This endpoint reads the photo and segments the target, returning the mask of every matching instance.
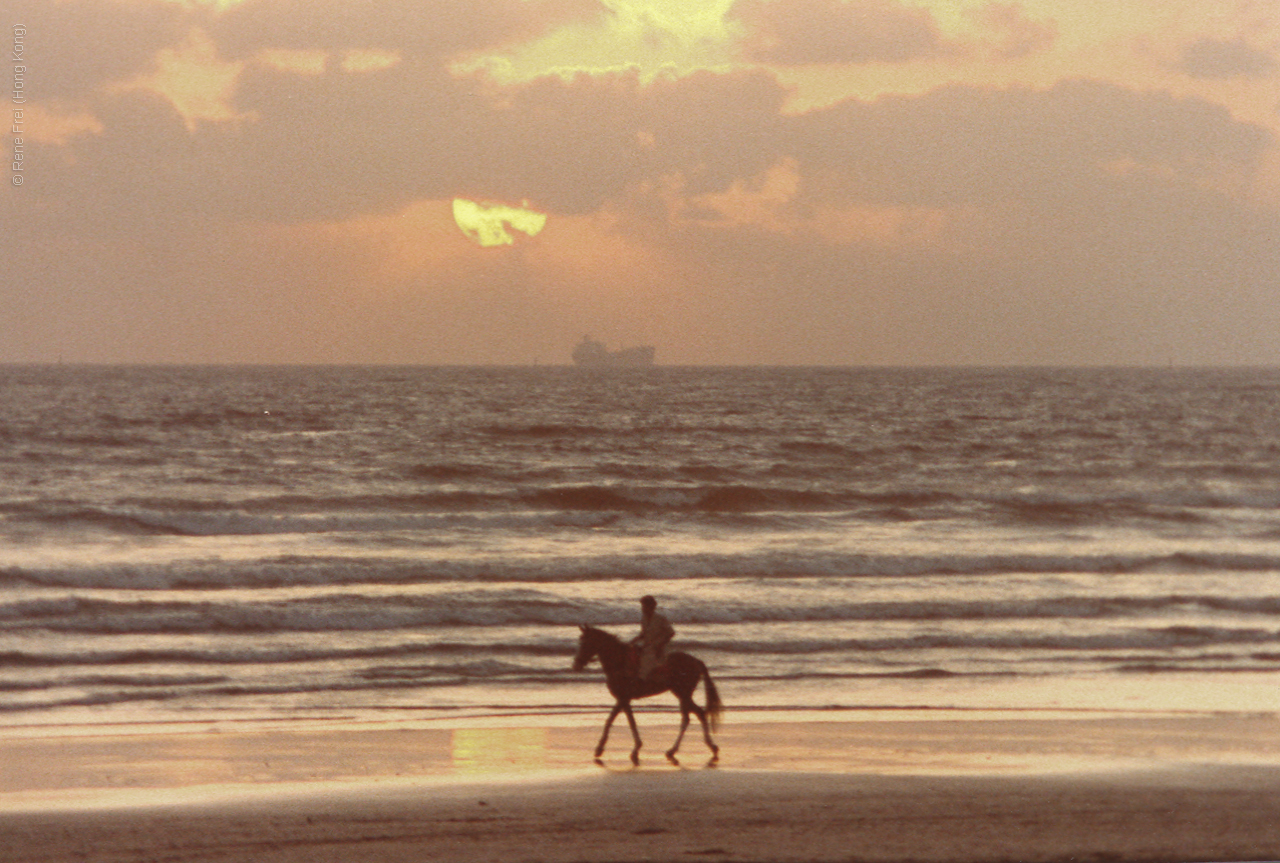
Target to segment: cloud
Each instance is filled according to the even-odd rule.
[[[1248,205],[1241,189],[1275,146],[1274,136],[1209,102],[1075,80],[1048,89],[951,87],[914,97],[847,102],[785,120],[772,141],[773,152],[786,154],[773,171],[734,185],[726,195],[701,197],[697,209],[649,208],[650,219],[676,213],[663,240],[670,252],[698,262],[702,320],[733,332],[733,339],[706,332],[698,338],[731,360],[822,362],[838,355],[844,361],[1049,363],[1166,362],[1171,356],[1206,363],[1280,359],[1265,332],[1280,323],[1273,267],[1280,267],[1280,214]]]
[[[915,97],[891,97],[869,102],[850,101],[794,119],[792,136],[800,169],[825,197],[906,206],[950,206],[1078,193],[1106,186],[1107,179],[1120,165],[1147,172],[1156,185],[1244,184],[1275,139],[1262,127],[1234,120],[1225,108],[1199,99],[1180,99],[1158,92],[1144,93],[1098,82],[1077,79],[1043,90],[1020,88],[997,90],[955,85]]]
[[[203,16],[172,3],[139,3],[126,0],[66,0],[62,2],[29,3],[22,16],[33,58],[37,45],[41,57],[38,99],[69,100],[83,97],[107,83],[134,78],[152,70],[157,51],[181,42],[194,23],[199,23]]]
[[[233,88],[221,83],[227,120],[191,127],[189,119],[143,90],[100,94],[90,101],[101,133],[64,138],[65,147],[43,154],[47,184],[66,189],[64,216],[74,223],[146,221],[156,213],[293,221],[393,212],[417,200],[454,198],[532,200],[555,214],[587,214],[624,197],[632,187],[677,177],[687,197],[727,192],[789,158],[798,166],[800,188],[820,206],[934,208],[1005,199],[1108,178],[1107,170],[1165,172],[1185,183],[1240,183],[1271,139],[1258,127],[1233,121],[1225,108],[1081,79],[1044,90],[952,86],[918,96],[844,102],[797,116],[784,113],[788,90],[764,70],[658,76],[647,82],[634,72],[545,78],[505,88],[449,74],[440,59],[407,58],[363,69],[334,62],[307,72],[243,60]],[[237,10],[279,13],[280,0],[251,0]],[[353,51],[351,34],[330,34],[326,50]],[[317,17],[341,18],[349,3],[317,6]],[[988,9],[1011,21],[1022,20],[1011,6]],[[201,43],[203,55],[225,56],[223,45]],[[900,11],[906,8],[878,2],[859,8]],[[76,207],[76,195],[95,206]]]
[[[153,70],[132,80],[111,84],[108,89],[115,92],[134,90],[150,91],[163,95],[181,113],[189,131],[200,121],[226,121],[239,119],[230,105],[236,82],[245,64],[224,62],[219,58],[217,48],[202,30],[194,28],[180,46],[163,48],[157,53]]]
[[[1177,69],[1188,76],[1199,79],[1268,78],[1275,76],[1280,69],[1280,62],[1272,53],[1251,46],[1242,39],[1225,40],[1210,38],[1203,38],[1185,46],[1182,50]]]
[[[604,12],[597,0],[488,0],[482,3],[469,0],[372,0],[356,3],[345,0],[245,0],[218,17],[212,33],[231,58],[245,59],[264,49],[318,50],[338,53],[348,50],[396,51],[408,56],[439,57],[467,50],[493,47],[514,40],[531,38],[570,21],[596,19]]]
[[[1049,21],[1037,21],[1029,17],[1022,6],[1016,3],[991,2],[971,12],[972,17],[981,25],[995,34],[992,49],[996,56],[1005,59],[1016,59],[1047,49],[1055,42],[1058,36],[1057,26]]]
[[[571,21],[595,21],[604,13],[597,0],[489,0],[483,4],[459,0],[367,0],[358,4],[341,0],[244,0],[221,11],[214,5],[137,0],[62,0],[27,4],[23,18],[32,52],[38,44],[41,57],[39,98],[65,100],[83,98],[107,84],[138,79],[155,71],[158,51],[180,49],[196,29],[215,42],[221,62],[249,61],[269,51],[316,51],[333,54],[334,63],[347,61],[353,56],[408,54],[436,58],[463,51],[484,49],[540,34]]]
[[[70,360],[510,362],[559,358],[587,330],[613,343],[655,342],[670,362],[971,362],[1278,361],[1280,215],[1243,191],[1276,148],[1276,136],[1219,103],[1080,77],[1041,87],[964,84],[798,111],[778,76],[764,69],[548,76],[512,85],[451,71],[451,58],[546,26],[521,16],[535,7],[573,21],[597,14],[593,4],[501,1],[516,17],[498,22],[483,4],[319,3],[298,9],[280,0],[252,0],[219,16],[189,7],[71,0],[46,7],[94,12],[106,48],[93,56],[87,30],[58,35],[58,51],[84,52],[84,68],[57,54],[36,82],[59,101],[36,106],[47,131],[29,144],[30,182],[1,202],[3,257],[23,264],[23,277],[0,289],[3,358],[48,358],[47,346],[61,345]],[[890,2],[740,1],[733,12],[763,60],[801,64],[832,56],[887,63],[906,53],[925,60],[955,50],[924,10]],[[475,247],[451,223],[453,199],[535,201],[552,227],[518,250]],[[969,43],[1014,56],[1046,46],[1053,30],[1015,4],[979,7],[983,38]],[[288,13],[315,9],[292,33]],[[192,83],[202,71],[221,72],[202,87]]]
[[[949,86],[918,95],[847,101],[796,116],[785,112],[788,91],[770,74],[757,70],[658,77],[645,84],[636,73],[550,77],[503,89],[451,75],[435,63],[409,59],[368,71],[350,71],[334,63],[311,75],[250,62],[240,73],[228,106],[238,120],[190,125],[171,103],[146,90],[101,94],[92,102],[97,132],[62,138],[64,145],[31,154],[42,164],[45,208],[73,225],[108,227],[187,215],[269,221],[335,220],[358,214],[394,212],[415,201],[449,199],[535,200],[547,213],[592,214],[643,184],[665,185],[674,176],[686,198],[722,193],[753,180],[785,160],[793,160],[801,203],[838,208],[894,207],[927,211],[1109,187],[1119,175],[1144,175],[1152,184],[1231,189],[1246,183],[1274,138],[1261,127],[1234,120],[1226,107],[1087,80],[1068,81],[1046,89]]]
[[[745,45],[748,57],[753,60],[793,65],[851,63],[899,63],[942,55],[949,50],[930,11],[888,0],[737,0],[727,17],[740,23],[746,30]]]
[[[766,164],[758,146],[770,122],[776,122],[785,93],[769,76],[755,73],[662,80],[646,88],[635,74],[544,78],[494,96],[473,80],[461,80],[418,64],[407,63],[357,77],[332,68],[321,76],[296,76],[261,68],[245,74],[237,107],[259,119],[236,128],[203,131],[209,155],[227,159],[226,170],[238,181],[226,187],[226,203],[206,198],[207,206],[265,218],[337,218],[355,212],[385,212],[417,199],[460,196],[480,199],[535,200],[544,208],[562,215],[591,213],[638,181],[679,170],[701,189],[718,189]],[[717,118],[711,125],[692,122],[699,111]]]

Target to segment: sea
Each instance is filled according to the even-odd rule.
[[[726,705],[725,721],[806,711],[851,718],[923,711],[1280,712],[1280,369],[340,367],[0,366],[0,727],[8,730],[179,723],[469,721],[483,717],[602,717],[610,702],[599,667],[571,671],[580,623],[635,635],[641,595],[653,594],[677,629],[674,646],[706,661]],[[666,695],[645,703],[671,712]]]

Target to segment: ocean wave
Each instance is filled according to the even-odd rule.
[[[267,665],[437,656],[468,655],[477,651],[474,644],[426,644],[419,640],[388,645],[346,646],[335,645],[293,646],[253,643],[223,643],[214,647],[198,645],[187,647],[154,647],[127,649],[100,648],[72,653],[53,648],[0,651],[0,668],[44,668],[94,666],[124,667],[157,664],[186,664],[197,666]],[[536,652],[531,645],[493,645],[484,647],[487,653],[528,655]],[[553,648],[542,648],[545,655],[572,656],[573,644],[567,637],[564,644]]]
[[[185,693],[180,690],[144,690],[129,688],[106,691],[94,691],[78,695],[63,696],[56,693],[50,693],[46,697],[37,699],[26,699],[9,702],[0,702],[0,713],[17,713],[35,711],[49,711],[64,708],[87,707],[97,707],[138,702],[156,702],[181,698]]]
[[[441,676],[488,679],[514,675],[527,676],[530,671],[529,665],[488,658],[450,664],[378,666],[367,667],[357,672],[356,676],[367,680],[413,682],[428,680],[438,680]]]
[[[629,603],[556,596],[530,589],[469,591],[461,587],[441,595],[366,596],[359,593],[254,601],[240,594],[224,600],[211,597],[185,600],[113,599],[70,597],[24,599],[0,603],[0,625],[10,632],[36,631],[101,635],[154,635],[394,632],[470,628],[478,632],[497,627],[528,627],[532,633],[584,623],[609,626],[631,626],[634,615]],[[1155,596],[1065,596],[1034,599],[968,600],[857,601],[854,597],[834,602],[825,594],[809,600],[791,593],[785,601],[774,591],[759,591],[755,600],[702,599],[695,594],[681,601],[682,626],[801,625],[808,624],[917,623],[940,626],[967,623],[1025,621],[1137,621],[1163,617],[1228,613],[1238,618],[1271,622],[1280,617],[1280,596],[1239,597],[1179,594]],[[521,649],[544,650],[538,639],[520,634]],[[434,650],[446,652],[456,648],[446,638]]]
[[[432,676],[328,679],[303,678],[271,683],[222,683],[181,685],[170,688],[140,688],[127,685],[96,687],[78,691],[75,686],[58,684],[48,688],[26,692],[23,698],[0,702],[0,714],[5,714],[150,702],[157,703],[182,700],[207,705],[212,699],[221,702],[221,712],[234,708],[236,699],[269,699],[278,711],[283,700],[292,696],[323,695],[335,699],[350,693],[374,693],[391,690],[424,690],[464,687],[473,683],[516,682],[526,687],[536,687],[541,695],[553,687],[578,684],[581,680],[567,680],[567,674],[554,675],[531,673],[526,669],[513,670],[476,664],[440,670]],[[504,712],[524,708],[546,711],[546,702],[535,701],[525,704],[520,703],[449,705],[423,705],[416,709],[439,712],[500,707]],[[562,704],[560,708],[597,708],[592,704],[574,705]],[[325,707],[308,706],[311,711],[324,711]]]
[[[1086,655],[1109,651],[1146,649],[1155,651],[1211,645],[1266,645],[1280,643],[1280,631],[1248,627],[1160,626],[1147,629],[1127,627],[1087,634],[1045,633],[1023,631],[966,633],[952,632],[864,638],[812,637],[751,642],[708,639],[688,639],[681,644],[691,651],[712,650],[738,654],[766,654],[778,656],[857,652],[884,656],[916,651],[952,651],[961,656],[970,651],[1061,651]]]
[[[321,504],[309,512],[312,501],[290,498],[246,503],[234,509],[181,502],[165,510],[130,507],[104,508],[86,506],[30,512],[10,512],[7,519],[11,524],[34,524],[62,530],[93,529],[125,536],[157,536],[210,537],[353,534],[375,546],[384,534],[483,526],[492,529],[521,529],[572,526],[580,515],[584,527],[599,523],[594,513],[564,513],[551,516],[541,513],[524,513],[496,507],[479,507],[471,510],[437,506],[439,497],[406,496],[374,501],[346,501],[349,510],[324,509]],[[462,492],[451,499],[476,497]]]
[[[206,705],[210,700],[267,697],[275,710],[284,708],[288,696],[311,694],[339,695],[364,691],[454,689],[495,683],[503,686],[504,708],[514,708],[520,703],[519,687],[535,687],[542,691],[569,691],[599,683],[598,669],[584,675],[571,672],[566,664],[553,668],[517,654],[508,658],[470,654],[454,658],[426,656],[408,650],[344,651],[211,657],[196,651],[184,653],[139,651],[128,655],[92,655],[61,663],[55,657],[27,657],[26,667],[46,667],[42,681],[5,687],[16,696],[0,703],[0,712],[194,699]],[[938,637],[865,641],[854,646],[856,656],[873,649],[878,660],[858,663],[824,658],[824,649],[848,652],[851,645],[799,640],[771,646],[772,659],[757,665],[751,651],[696,642],[687,646],[713,663],[719,684],[845,681],[887,679],[930,681],[961,678],[1032,677],[1104,669],[1117,673],[1240,672],[1278,673],[1277,651],[1247,651],[1259,641],[1276,642],[1276,634],[1226,628],[1164,627],[1145,632],[1115,633],[1090,637],[1015,635],[949,641]],[[1048,654],[1046,661],[1018,664],[973,662],[960,656],[990,652],[1003,655],[1010,650]],[[179,658],[193,669],[185,673],[129,672],[129,662],[178,662]],[[940,646],[955,650],[956,663],[933,659],[911,662],[913,651],[937,651]],[[295,672],[260,674],[271,663],[308,663]],[[247,671],[231,674],[209,673],[208,666],[244,665]],[[1244,647],[1244,653],[1196,650],[1215,644]],[[334,662],[382,659],[383,664],[351,664],[340,670]],[[111,667],[111,671],[84,673],[85,666]],[[896,663],[882,663],[884,656],[898,656]],[[1193,650],[1177,656],[1170,650]],[[567,661],[569,650],[556,653]],[[1122,658],[1105,651],[1124,651]],[[462,703],[476,704],[474,695]]]
[[[526,441],[538,443],[553,441],[562,446],[577,444],[596,446],[602,442],[610,446],[632,446],[641,442],[653,443],[678,438],[705,436],[745,437],[758,436],[773,439],[780,433],[778,427],[771,423],[761,423],[754,417],[743,415],[732,419],[708,417],[701,419],[679,419],[660,415],[636,420],[629,418],[590,423],[571,420],[563,421],[482,423],[468,430],[468,434],[474,434],[500,440]]]
[[[583,515],[606,515],[621,521],[666,517],[691,526],[714,525],[717,518],[729,515],[836,518],[848,527],[883,522],[931,520],[1000,528],[1179,526],[1193,529],[1239,513],[1273,513],[1280,508],[1280,492],[1187,489],[1138,492],[1103,490],[1088,494],[995,491],[978,487],[960,491],[940,485],[865,486],[818,480],[747,479],[738,471],[712,465],[674,467],[675,479],[645,481],[650,469],[624,465],[597,467],[597,472],[643,475],[616,481],[566,483],[563,469],[538,470],[542,476],[508,476],[492,466],[462,462],[415,465],[405,471],[425,481],[423,487],[379,493],[335,494],[259,494],[232,501],[183,497],[128,497],[110,505],[58,499],[0,501],[0,513],[9,524],[64,531],[86,528],[123,535],[227,536],[348,533],[371,538],[390,531],[428,530],[471,519],[505,517],[552,527]]]
[[[617,434],[622,430],[606,427],[572,423],[499,423],[477,426],[470,431],[475,434],[496,438],[515,439],[540,439],[559,438],[580,439]]]
[[[295,587],[314,586],[516,582],[544,584],[602,581],[679,581],[703,579],[775,579],[984,576],[988,575],[1069,573],[1096,574],[1280,572],[1280,554],[1220,551],[1180,551],[1158,554],[1132,553],[966,553],[932,554],[852,553],[784,547],[737,552],[602,554],[559,557],[505,555],[500,558],[436,551],[425,545],[422,556],[340,556],[288,554],[255,561],[183,560],[166,563],[0,566],[0,584],[145,590]],[[589,520],[579,526],[592,528]]]
[[[112,510],[86,506],[79,506],[61,510],[47,511],[25,517],[27,522],[36,522],[55,528],[70,529],[91,528],[117,534],[135,536],[144,535],[199,535],[194,531],[185,529],[174,523],[173,517],[162,514],[138,511]]]
[[[1253,665],[1240,663],[1218,664],[1184,661],[1176,662],[1158,661],[1116,665],[1112,670],[1122,673],[1150,675],[1159,674],[1180,674],[1190,671],[1217,674],[1262,673],[1273,673],[1280,672],[1280,666],[1273,664],[1259,664]]]

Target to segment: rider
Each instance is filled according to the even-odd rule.
[[[639,678],[646,681],[657,667],[665,661],[665,648],[674,636],[674,629],[668,618],[656,612],[657,602],[653,596],[647,595],[640,600],[642,615],[640,634],[630,642],[640,648]]]

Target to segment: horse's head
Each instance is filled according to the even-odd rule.
[[[590,626],[583,625],[579,627],[581,632],[578,650],[573,661],[572,667],[574,671],[581,671],[594,659],[598,656],[602,648],[611,637],[608,633]]]
[[[573,671],[578,672],[582,671],[590,661],[594,659],[598,652],[598,646],[593,648],[593,640],[588,634],[594,630],[584,624],[579,627],[581,632],[578,649],[572,664]]]

